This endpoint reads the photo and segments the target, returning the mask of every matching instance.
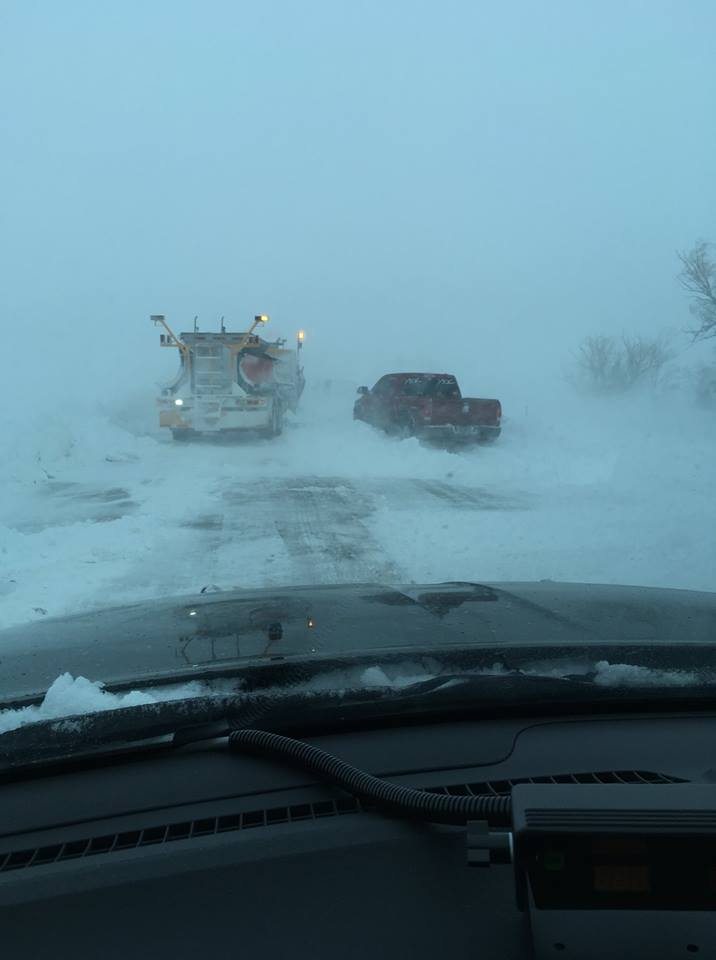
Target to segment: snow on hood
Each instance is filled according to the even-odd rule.
[[[716,682],[716,677],[688,671],[666,670],[654,669],[638,665],[623,663],[616,663],[612,664],[607,661],[598,661],[595,666],[595,675],[593,679],[596,684],[610,687],[689,686]]]
[[[103,683],[63,672],[50,686],[40,704],[0,711],[0,735],[31,723],[89,715],[103,711],[192,698],[229,695],[241,691],[241,682],[236,680],[198,681],[149,689],[137,689],[122,693],[113,693],[106,690]],[[438,662],[415,663],[406,661],[399,664],[349,668],[328,672],[306,682],[285,687],[267,688],[260,693],[268,698],[301,695],[309,696],[330,693],[341,697],[358,690],[395,691],[438,677],[445,672]],[[520,671],[526,675],[563,679],[579,677],[589,678],[596,686],[620,688],[651,687],[682,687],[716,683],[716,674],[702,674],[690,671],[660,670],[639,665],[602,660],[595,663],[587,661],[556,664],[536,663]],[[507,676],[511,673],[499,662],[490,668],[466,673],[465,676]]]
[[[31,723],[93,713],[166,701],[186,699],[218,692],[215,686],[210,687],[204,682],[194,682],[155,689],[151,691],[133,690],[126,693],[117,694],[106,691],[102,682],[93,682],[82,676],[74,677],[69,673],[64,673],[55,680],[47,691],[41,704],[0,711],[0,734],[10,731]]]
[[[75,677],[66,672],[56,678],[49,688],[40,704],[0,711],[0,735],[32,723],[71,717],[85,716],[104,711],[193,698],[228,695],[241,691],[241,682],[236,680],[198,681],[149,689],[137,689],[122,693],[113,693],[106,690],[103,683],[90,680],[82,676]],[[358,689],[395,690],[431,678],[434,673],[427,673],[420,664],[405,664],[399,666],[359,668],[332,671],[305,683],[279,688],[269,688],[262,692],[267,698],[299,694],[318,695],[328,692],[343,696]]]
[[[716,672],[664,669],[653,668],[642,665],[622,662],[612,663],[606,660],[592,661],[563,659],[558,662],[541,661],[525,666],[523,673],[532,676],[550,677],[555,679],[584,678],[601,687],[628,688],[655,687],[682,687],[704,685],[716,685]],[[493,672],[497,674],[505,671],[501,664],[495,664]]]

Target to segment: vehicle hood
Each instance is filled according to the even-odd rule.
[[[122,607],[107,608],[71,617],[39,621],[0,631],[0,704],[18,704],[43,694],[59,675],[66,672],[114,687],[225,674],[259,662],[324,659],[350,662],[351,658],[403,654],[407,658],[429,652],[459,648],[484,649],[487,655],[522,648],[567,652],[585,648],[661,646],[663,651],[685,644],[697,645],[716,644],[716,594],[680,590],[542,582],[523,583],[451,583],[399,586],[368,584],[233,591],[144,602]]]

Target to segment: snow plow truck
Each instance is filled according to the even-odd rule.
[[[282,431],[286,410],[295,411],[305,384],[300,358],[304,335],[302,330],[298,334],[295,349],[286,346],[286,339],[267,341],[256,332],[269,321],[266,315],[256,316],[248,332],[227,332],[222,319],[220,332],[199,332],[195,320],[193,332],[175,335],[163,315],[152,315],[152,321],[163,328],[160,338],[160,347],[177,349],[181,367],[174,381],[162,389],[158,402],[160,426],[170,429],[175,440],[184,440],[203,435],[230,434],[248,430],[267,437],[277,437]]]

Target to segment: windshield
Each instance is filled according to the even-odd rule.
[[[407,675],[443,646],[549,644],[601,646],[586,661],[614,666],[626,687],[645,669],[689,675],[696,668],[662,653],[706,638],[692,634],[695,598],[573,594],[565,584],[714,592],[716,588],[716,249],[715,6],[705,0],[685,4],[480,4],[459,0],[438,4],[232,3],[87,5],[40,2],[8,5],[2,16],[2,302],[3,414],[0,420],[0,710],[44,709],[37,718],[93,710],[134,693],[144,702],[159,681],[186,698],[258,664],[294,658],[282,682],[305,683],[305,664],[325,657],[335,678],[360,654],[372,657],[350,675],[361,689],[391,650],[404,650]],[[610,654],[611,643],[651,646],[663,660]],[[340,590],[364,584],[358,598]]]

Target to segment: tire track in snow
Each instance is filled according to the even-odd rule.
[[[408,510],[418,514],[440,506],[467,512],[524,508],[520,503],[479,488],[454,485],[444,481],[402,478],[365,478],[350,480],[343,477],[307,476],[241,480],[225,476],[204,490],[194,513],[177,518],[174,529],[158,530],[154,560],[158,552],[166,559],[159,565],[152,563],[150,575],[157,595],[196,591],[213,584],[225,589],[247,586],[355,582],[399,582],[406,578],[405,572],[380,544],[370,530],[370,520],[379,505],[393,511]],[[150,574],[143,564],[115,584],[124,591]]]
[[[250,505],[270,521],[280,537],[291,564],[292,582],[297,583],[315,583],[377,581],[397,581],[402,574],[392,559],[384,555],[364,521],[375,511],[372,498],[359,491],[353,483],[343,478],[310,477],[275,479],[258,483],[236,485],[225,492],[224,499],[230,503],[241,503]]]
[[[135,513],[140,505],[126,486],[105,486],[74,482],[62,482],[50,480],[28,493],[25,508],[28,514],[20,513],[3,517],[3,521],[9,528],[22,533],[38,533],[54,527],[69,526],[82,522],[109,523]]]
[[[424,480],[415,480],[411,481],[413,485],[421,494],[425,494],[438,500],[445,504],[464,510],[504,510],[527,509],[529,505],[515,498],[493,493],[484,489],[450,484],[442,481]]]

